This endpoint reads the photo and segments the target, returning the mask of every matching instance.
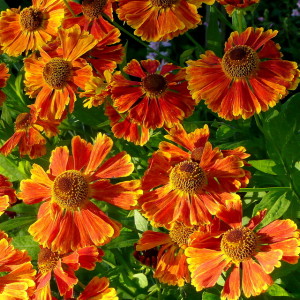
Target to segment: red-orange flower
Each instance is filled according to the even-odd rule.
[[[168,142],[161,142],[159,145],[159,150],[155,152],[149,162],[149,166],[142,180],[142,187],[145,192],[139,200],[142,210],[146,217],[158,225],[166,225],[176,221],[181,222],[188,226],[211,222],[211,216],[217,213],[225,202],[231,199],[237,199],[240,197],[230,192],[235,192],[240,188],[246,186],[249,180],[250,175],[248,171],[243,170],[244,158],[250,156],[245,153],[245,148],[239,147],[230,152],[224,152],[218,148],[212,148],[211,142],[208,142],[209,134],[209,130],[207,124],[201,129],[197,129],[188,135],[182,126],[177,126],[170,130],[170,134],[166,138],[184,147],[188,152]]]
[[[5,299],[14,299],[27,300],[33,293],[35,288],[35,284],[34,279],[36,271],[34,270],[27,252],[25,250],[21,250],[15,249],[11,243],[12,239],[8,238],[7,234],[0,230],[0,272],[4,274],[0,278],[0,298]]]
[[[128,113],[129,118],[135,123],[142,125],[148,128],[158,128],[163,126],[170,127],[192,114],[195,103],[191,97],[187,89],[187,83],[185,80],[185,70],[172,64],[163,65],[159,72],[160,64],[157,60],[142,60],[140,63],[134,59],[122,70],[137,79],[132,80],[128,80],[119,72],[115,74],[112,84],[112,97],[114,101],[113,105],[119,113]]]
[[[100,299],[107,300],[115,300],[119,299],[117,296],[116,290],[113,288],[109,288],[109,279],[105,277],[100,278],[98,277],[94,277],[88,284],[85,288],[83,292],[81,293],[77,299],[78,300],[92,300],[90,299],[99,300],[97,299],[102,300]]]
[[[26,54],[30,50],[38,50],[57,36],[57,31],[61,24],[61,21],[64,16],[64,10],[63,1],[59,0],[32,0],[32,6],[27,7],[22,10],[14,8],[1,12],[0,23],[0,43],[4,52],[11,56],[17,56],[26,50]]]
[[[72,156],[67,147],[58,147],[52,152],[49,169],[46,173],[40,165],[34,164],[33,166],[31,179],[23,180],[20,186],[21,192],[18,196],[27,204],[32,204],[44,201],[39,210],[37,221],[29,227],[29,231],[35,240],[45,248],[50,248],[55,252],[64,253],[91,245],[103,245],[107,243],[113,238],[119,235],[121,224],[111,219],[94,204],[89,200],[92,198],[106,202],[124,209],[133,209],[136,205],[139,194],[139,180],[126,181],[112,184],[108,178],[118,178],[130,175],[134,168],[129,156],[126,152],[122,152],[104,161],[112,149],[113,141],[107,136],[99,133],[93,145],[77,136],[72,139]]]
[[[16,198],[15,191],[12,184],[7,177],[6,177],[1,174],[0,175],[0,215],[2,215],[4,211],[8,208],[10,204],[12,204],[16,202]]]
[[[231,15],[235,9],[241,9],[246,8],[254,4],[260,3],[259,2],[259,0],[216,0],[222,5],[224,5],[226,10],[229,15]]]
[[[69,28],[77,24],[82,28],[82,30],[88,31],[95,36],[96,39],[101,39],[111,31],[116,28],[103,18],[104,14],[113,20],[113,16],[112,3],[115,0],[83,0],[81,4],[72,1],[68,2],[73,12],[77,16],[72,16],[71,12],[67,12],[67,16],[63,23],[63,28]],[[83,14],[79,16],[79,14]]]
[[[9,70],[6,65],[7,64],[1,63],[0,64],[0,88],[2,88],[6,86],[6,82],[8,79],[10,75],[8,72],[9,72]],[[6,97],[5,93],[1,90],[0,91],[0,106],[2,105],[6,98]]]
[[[248,225],[242,227],[242,210],[240,202],[231,202],[228,207],[219,213],[218,217],[226,223],[229,230],[221,232],[211,233],[211,236],[195,236],[189,247],[185,251],[189,268],[191,272],[192,284],[196,287],[197,291],[214,286],[221,275],[223,271],[229,270],[229,274],[221,294],[221,299],[236,300],[240,299],[241,289],[246,297],[256,296],[265,291],[273,282],[269,274],[273,271],[275,267],[280,267],[280,260],[293,264],[297,263],[299,257],[300,249],[299,233],[296,224],[291,220],[276,220],[259,230],[254,232],[255,227],[261,222],[266,212],[265,210],[260,212],[249,221]]]
[[[59,29],[58,33],[61,44],[59,48],[51,51],[47,51],[40,49],[40,56],[34,54],[24,60],[25,74],[25,86],[27,94],[31,97],[36,97],[36,106],[40,110],[39,114],[41,118],[56,119],[60,119],[65,111],[65,107],[69,104],[69,111],[72,112],[74,108],[74,103],[76,99],[75,93],[79,87],[83,89],[92,76],[92,69],[85,59],[79,58],[95,46],[97,42],[93,35],[87,34],[87,32],[82,32],[79,26],[76,25],[69,29]]]
[[[197,27],[201,22],[201,17],[197,11],[197,7],[204,3],[212,5],[214,0],[195,1],[183,0],[118,0],[119,4],[117,11],[120,20],[126,21],[128,25],[135,29],[134,34],[138,36],[141,36],[142,40],[151,41],[158,41],[169,40],[179,35],[184,33],[190,29]]]
[[[101,262],[104,252],[94,246],[90,246],[79,249],[76,251],[69,254],[63,255],[51,251],[50,249],[41,247],[38,257],[38,267],[39,271],[36,277],[36,290],[32,299],[41,300],[53,299],[52,298],[50,286],[50,281],[53,274],[56,281],[60,295],[66,298],[73,298],[73,287],[77,284],[78,280],[74,272],[80,268],[84,268],[88,270],[92,270],[96,267],[96,262]]]
[[[19,148],[19,152],[21,156],[27,155],[33,159],[42,156],[46,154],[46,141],[45,137],[40,132],[45,132],[46,136],[50,137],[54,136],[58,134],[58,130],[57,128],[61,121],[62,120],[43,120],[39,118],[39,112],[34,104],[28,107],[32,108],[29,113],[22,113],[17,116],[15,123],[15,132],[12,137],[7,140],[0,149],[0,152],[5,155],[9,155],[16,146],[20,147]]]
[[[219,58],[211,51],[206,51],[198,61],[188,61],[189,67],[187,67],[187,78],[193,98],[198,102],[203,98],[210,109],[217,113],[221,117],[228,120],[242,118],[246,119],[257,113],[268,110],[269,107],[275,106],[278,101],[288,94],[288,90],[295,89],[298,83],[299,73],[296,63],[280,59],[282,55],[279,50],[279,46],[271,40],[277,33],[277,31],[267,30],[265,33],[261,27],[256,29],[249,27],[243,33],[232,32],[225,46],[225,53],[223,58]]]

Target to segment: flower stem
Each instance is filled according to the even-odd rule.
[[[289,191],[292,189],[289,187],[265,187],[261,188],[240,188],[238,192],[255,192],[272,191]]]
[[[63,0],[64,2],[64,3],[73,16],[73,17],[77,17],[76,16],[74,12],[69,4],[67,0]]]

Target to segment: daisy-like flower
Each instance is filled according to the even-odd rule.
[[[91,300],[89,299],[99,300],[103,299],[104,300],[115,300],[120,299],[117,297],[117,293],[115,289],[109,287],[109,279],[105,277],[100,278],[98,277],[94,277],[88,284],[85,288],[83,292],[81,293],[77,299],[78,300]]]
[[[217,216],[229,227],[227,231],[212,233],[210,237],[206,236],[197,235],[185,251],[189,268],[191,272],[192,284],[196,287],[197,291],[214,286],[223,271],[229,270],[229,274],[221,294],[221,299],[236,300],[240,299],[241,289],[246,297],[256,296],[265,291],[273,282],[269,274],[273,271],[275,267],[280,267],[280,260],[294,264],[298,261],[300,249],[299,232],[295,223],[291,220],[276,220],[256,232],[255,227],[261,222],[266,212],[266,210],[260,212],[249,221],[248,225],[242,227],[242,210],[240,201],[233,203]]]
[[[32,0],[32,6],[27,7],[22,10],[14,8],[1,12],[0,21],[0,43],[4,52],[11,56],[17,56],[26,50],[26,54],[30,50],[37,50],[52,40],[57,34],[58,27],[60,27],[62,19],[64,18],[64,10],[63,1],[59,0]]]
[[[15,191],[12,184],[9,180],[8,178],[1,174],[0,175],[0,215],[2,215],[7,208],[8,208],[10,204],[12,204],[16,202],[16,198]]]
[[[30,258],[25,250],[21,250],[15,249],[13,245],[11,244],[12,240],[8,238],[7,234],[0,230],[0,270],[1,274],[0,281],[0,299],[14,299],[27,300],[33,294],[35,287],[35,280],[34,282],[36,272],[33,268]]]
[[[34,54],[24,60],[25,74],[25,85],[26,93],[31,97],[36,97],[36,107],[40,110],[39,115],[41,118],[56,119],[60,119],[64,113],[66,105],[69,105],[69,111],[72,112],[74,108],[74,103],[76,99],[75,93],[79,87],[83,89],[92,76],[92,68],[81,56],[91,49],[97,44],[97,40],[91,35],[86,32],[82,32],[79,26],[76,25],[69,29],[59,29],[58,33],[61,46],[57,50],[47,51],[40,49],[40,57]]]
[[[250,173],[242,168],[245,164],[244,159],[250,156],[245,151],[245,147],[239,147],[229,152],[214,148],[208,140],[209,136],[209,130],[207,124],[201,129],[197,129],[193,132],[188,134],[181,125],[170,130],[170,134],[166,138],[178,144],[189,151],[185,151],[171,143],[162,141],[159,145],[159,150],[155,152],[149,162],[149,167],[146,171],[142,181],[142,187],[144,193],[139,200],[142,211],[148,219],[158,226],[170,224],[175,221],[180,222],[187,226],[202,224],[211,222],[211,215],[215,215],[223,204],[230,200],[239,198],[237,194],[231,194],[248,184]]]
[[[9,70],[6,65],[5,63],[0,63],[0,88],[2,88],[6,86],[6,82],[8,79],[10,75],[8,72],[9,72]],[[1,90],[0,91],[0,106],[2,105],[6,98],[6,97],[5,93]]]
[[[201,18],[196,9],[203,3],[211,5],[216,1],[212,0],[197,1],[181,0],[118,0],[119,4],[117,11],[119,18],[135,29],[134,34],[141,37],[144,40],[152,42],[169,40],[179,35],[184,33],[190,29],[197,27],[201,22]]]
[[[128,114],[121,114],[116,111],[114,107],[108,104],[105,109],[105,114],[109,117],[111,129],[115,137],[124,139],[137,145],[142,146],[147,143],[150,137],[149,133],[149,129],[142,125],[137,124],[133,120],[129,118]]]
[[[98,39],[102,39],[105,35],[111,31],[116,28],[104,19],[104,15],[108,16],[111,19],[113,19],[113,15],[112,4],[115,0],[83,0],[81,4],[71,1],[68,3],[76,16],[75,17],[69,12],[67,12],[65,20],[63,22],[63,28],[69,28],[77,24],[84,30],[88,31]]]
[[[160,63],[156,60],[142,60],[140,63],[134,59],[122,70],[127,74],[136,78],[133,80],[127,80],[119,71],[114,75],[111,92],[114,106],[119,113],[128,113],[129,118],[133,120],[136,124],[142,125],[148,128],[159,128],[163,126],[170,127],[192,114],[195,103],[189,93],[185,79],[185,70],[172,64],[167,64],[163,66],[159,72]]]
[[[216,0],[222,5],[224,5],[226,10],[229,15],[231,15],[235,9],[243,9],[255,4],[259,3],[259,0]]]
[[[32,108],[29,113],[22,113],[17,116],[15,123],[15,132],[12,137],[7,140],[0,149],[0,152],[5,155],[9,155],[17,145],[19,149],[20,156],[28,155],[32,159],[37,158],[46,154],[46,141],[45,137],[40,133],[44,131],[46,136],[50,137],[54,136],[58,134],[58,130],[57,128],[61,121],[62,120],[43,120],[39,118],[39,112],[34,104],[28,107]]]
[[[99,133],[93,145],[77,136],[72,139],[72,156],[66,146],[56,148],[51,155],[49,169],[46,173],[40,165],[34,164],[31,173],[31,179],[21,181],[19,197],[27,204],[32,204],[45,201],[40,207],[37,221],[29,227],[29,232],[40,245],[55,252],[64,253],[75,251],[79,248],[94,245],[103,245],[107,243],[113,238],[119,235],[121,224],[111,219],[89,199],[94,198],[128,210],[135,207],[140,193],[139,186],[139,180],[125,181],[114,184],[110,182],[109,178],[118,178],[130,175],[134,168],[129,156],[126,152],[122,152],[104,161],[112,149],[113,141],[107,136]]]
[[[198,102],[203,98],[210,109],[215,112],[221,117],[228,120],[242,118],[246,119],[257,113],[268,110],[269,107],[275,106],[278,101],[287,95],[288,91],[297,87],[299,75],[299,71],[295,62],[286,61],[281,59],[282,55],[279,50],[279,45],[274,43],[271,39],[276,36],[277,31],[267,30],[265,33],[261,27],[256,29],[249,27],[243,33],[233,32],[225,45],[225,55],[221,58],[217,57],[212,51],[206,51],[198,61],[188,61],[189,67],[187,67],[187,78],[193,98]]]
[[[36,276],[36,290],[33,299],[42,300],[52,299],[50,285],[50,281],[53,274],[56,281],[60,295],[66,298],[73,298],[73,287],[77,284],[78,280],[74,272],[81,268],[92,270],[96,267],[96,262],[101,262],[104,255],[104,252],[94,246],[90,246],[79,249],[76,251],[69,254],[61,255],[46,248],[41,247],[38,257],[38,268],[39,270]]]

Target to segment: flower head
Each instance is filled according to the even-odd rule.
[[[6,82],[8,79],[10,75],[8,72],[9,72],[9,70],[6,65],[7,64],[1,63],[0,64],[0,88],[2,88],[6,86]],[[2,105],[6,98],[6,97],[5,93],[1,90],[0,91],[0,106]]]
[[[262,27],[256,29],[249,27],[243,33],[233,32],[225,45],[225,53],[223,58],[219,58],[211,51],[206,51],[198,61],[188,61],[189,67],[187,67],[187,78],[193,98],[198,102],[203,98],[210,109],[215,112],[221,117],[228,120],[242,118],[246,119],[257,113],[268,110],[269,107],[275,106],[278,101],[288,94],[288,90],[295,89],[298,83],[299,77],[299,73],[296,63],[281,59],[280,47],[271,40],[278,32],[270,30],[264,32]]]
[[[222,5],[224,5],[226,10],[229,15],[231,15],[235,9],[243,9],[255,4],[259,3],[259,0],[216,0]]]
[[[213,148],[210,142],[208,142],[209,134],[208,126],[205,124],[204,128],[198,129],[188,135],[182,126],[176,126],[170,130],[170,134],[166,138],[184,147],[187,151],[185,151],[171,143],[162,141],[159,145],[159,150],[155,152],[149,162],[149,167],[146,171],[142,181],[142,187],[145,192],[139,200],[143,214],[157,225],[165,225],[170,224],[175,221],[182,222],[184,225],[189,226],[211,222],[211,216],[217,213],[222,205],[228,200],[240,198],[236,195],[231,193],[248,184],[250,173],[242,168],[245,164],[244,159],[249,156],[242,146],[230,151],[223,151],[217,148]]]
[[[38,50],[57,36],[57,31],[61,24],[61,21],[64,17],[64,10],[63,1],[57,0],[32,0],[32,6],[27,7],[22,10],[14,8],[1,12],[0,21],[0,43],[2,46],[2,50],[9,55],[14,56],[19,56],[22,52],[32,50]]]
[[[9,207],[9,205],[14,203],[17,201],[16,198],[15,191],[12,184],[9,180],[8,178],[1,174],[0,175],[0,215],[2,215],[5,210]]]
[[[113,238],[119,235],[121,225],[104,214],[91,200],[92,198],[106,202],[124,209],[133,209],[136,205],[138,197],[140,193],[138,180],[126,181],[112,184],[108,178],[118,178],[130,175],[134,168],[129,156],[126,152],[122,152],[104,161],[111,150],[113,143],[111,139],[105,135],[99,133],[93,145],[77,136],[72,139],[72,156],[67,147],[58,147],[52,152],[49,169],[46,173],[40,165],[34,164],[33,166],[31,179],[23,180],[21,184],[19,197],[27,204],[32,204],[45,201],[40,207],[37,221],[29,227],[29,231],[35,240],[45,248],[51,248],[53,252],[64,253],[92,245],[102,245],[107,243]]]

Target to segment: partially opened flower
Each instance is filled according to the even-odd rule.
[[[9,72],[9,70],[6,65],[7,64],[1,63],[0,64],[0,88],[2,88],[6,86],[6,82],[8,79],[10,75],[8,72]],[[6,98],[6,97],[5,93],[1,90],[0,91],[0,106],[2,105]]]
[[[282,56],[279,45],[274,43],[271,39],[276,36],[277,31],[268,30],[264,32],[263,28],[255,28],[249,27],[243,33],[232,32],[225,46],[225,55],[221,58],[218,57],[210,50],[201,55],[199,60],[195,61],[188,61],[189,67],[187,67],[187,78],[193,98],[198,102],[203,99],[209,108],[223,118],[229,120],[241,118],[245,119],[250,117],[256,113],[267,110],[271,107],[275,106],[277,102],[288,94],[288,90],[296,89],[299,79],[299,71],[295,62],[286,61],[281,59]]]
[[[25,250],[18,250],[11,244],[12,240],[8,238],[7,234],[0,230],[0,270],[1,274],[0,281],[0,299],[14,299],[27,300],[33,294],[35,287],[35,280],[34,282],[36,272],[31,264],[31,260],[28,254]]]
[[[222,5],[224,5],[226,10],[229,15],[231,15],[235,9],[243,9],[251,6],[255,4],[259,3],[260,0],[216,0]]]
[[[138,36],[141,36],[142,40],[150,41],[162,41],[169,40],[179,35],[184,33],[190,29],[197,27],[201,22],[201,16],[198,14],[197,9],[202,3],[213,4],[214,0],[195,1],[183,0],[118,0],[119,4],[117,11],[120,20],[126,21],[127,24],[135,29],[134,34]]]
[[[0,21],[0,43],[4,52],[11,56],[17,56],[26,50],[26,54],[30,50],[38,50],[57,36],[57,31],[61,24],[61,22],[64,17],[64,8],[63,1],[59,0],[32,0],[32,6],[27,7],[22,10],[14,8],[1,12]]]
[[[194,109],[195,103],[191,97],[187,88],[187,83],[185,80],[185,70],[172,64],[166,64],[161,67],[159,61],[155,60],[142,60],[140,63],[134,59],[122,70],[127,74],[136,78],[132,80],[128,80],[119,72],[115,73],[112,84],[112,94],[113,104],[116,110],[120,113],[124,113],[128,112],[128,117],[136,123],[144,126],[147,128],[159,128],[163,126],[171,127],[185,118],[191,115]]]
[[[101,262],[104,252],[94,246],[87,247],[81,248],[74,252],[63,255],[51,251],[50,249],[41,247],[38,257],[38,272],[36,278],[36,290],[33,299],[42,300],[52,299],[50,285],[50,281],[53,275],[56,281],[60,295],[66,298],[73,298],[73,287],[77,284],[78,280],[74,272],[81,268],[92,270],[96,267],[96,262]]]
[[[166,225],[176,221],[180,222],[187,226],[202,224],[211,222],[211,215],[215,215],[226,202],[233,199],[239,199],[238,195],[231,193],[237,191],[242,187],[246,186],[249,180],[250,173],[242,168],[245,164],[244,159],[250,155],[245,153],[245,148],[239,147],[231,151],[223,151],[218,148],[213,148],[210,142],[208,142],[209,134],[209,130],[206,124],[204,128],[198,129],[188,135],[182,126],[176,126],[170,130],[170,134],[166,138],[184,147],[187,151],[183,150],[171,143],[162,141],[159,145],[159,150],[155,152],[149,162],[149,166],[142,180],[142,186],[144,193],[139,200],[144,215],[157,225]]]
[[[83,0],[81,4],[71,1],[69,3],[71,9],[76,16],[74,16],[69,12],[67,12],[66,17],[63,22],[63,28],[69,28],[77,24],[83,29],[81,30],[89,31],[96,39],[100,39],[104,37],[109,32],[116,28],[107,21],[104,17],[104,14],[111,19],[113,19],[112,2],[115,0]]]
[[[42,133],[44,131],[46,136],[50,137],[54,136],[58,134],[58,126],[62,120],[41,120],[39,117],[39,112],[34,104],[30,106],[30,113],[22,113],[17,116],[15,123],[15,133],[4,143],[0,149],[0,152],[5,155],[9,155],[17,145],[19,149],[20,156],[28,155],[31,159],[37,158],[46,154],[46,140]]]
[[[236,300],[240,299],[242,290],[246,297],[256,296],[265,291],[274,282],[269,274],[273,271],[275,267],[280,267],[280,260],[294,264],[298,261],[300,250],[299,232],[295,223],[291,220],[276,220],[256,232],[255,228],[262,220],[266,214],[266,210],[260,212],[249,221],[248,225],[242,227],[242,210],[240,202],[230,202],[232,203],[217,215],[227,226],[227,230],[222,232],[218,231],[211,233],[211,236],[195,236],[189,247],[185,251],[189,268],[191,272],[192,284],[196,287],[197,291],[214,286],[221,275],[223,271],[228,271],[228,276],[221,294],[221,299]]]
[[[98,277],[94,277],[88,284],[85,288],[83,292],[81,293],[77,299],[78,300],[115,300],[120,299],[117,297],[117,293],[115,289],[109,287],[109,279],[105,277],[100,278]]]
[[[45,201],[40,207],[37,221],[29,227],[29,231],[35,240],[45,248],[50,248],[55,252],[64,253],[92,245],[103,245],[107,243],[113,238],[119,235],[121,224],[111,219],[91,201],[91,197],[128,210],[136,206],[138,197],[140,193],[138,180],[126,181],[113,184],[108,178],[118,178],[130,175],[134,168],[129,156],[126,152],[122,152],[104,161],[112,149],[113,141],[107,136],[99,133],[93,145],[77,136],[72,139],[72,156],[66,146],[56,148],[51,154],[49,170],[45,172],[38,164],[33,164],[31,179],[21,181],[19,197],[27,204],[32,204]]]
[[[83,89],[92,76],[92,69],[85,59],[79,58],[98,43],[94,36],[82,31],[78,25],[76,25],[69,29],[59,29],[59,38],[61,45],[57,50],[47,51],[40,49],[40,56],[34,54],[24,60],[25,76],[25,85],[26,93],[31,97],[36,97],[35,104],[40,111],[39,116],[45,119],[61,119],[67,105],[69,105],[69,112],[73,111],[76,98],[75,94],[79,87]]]

